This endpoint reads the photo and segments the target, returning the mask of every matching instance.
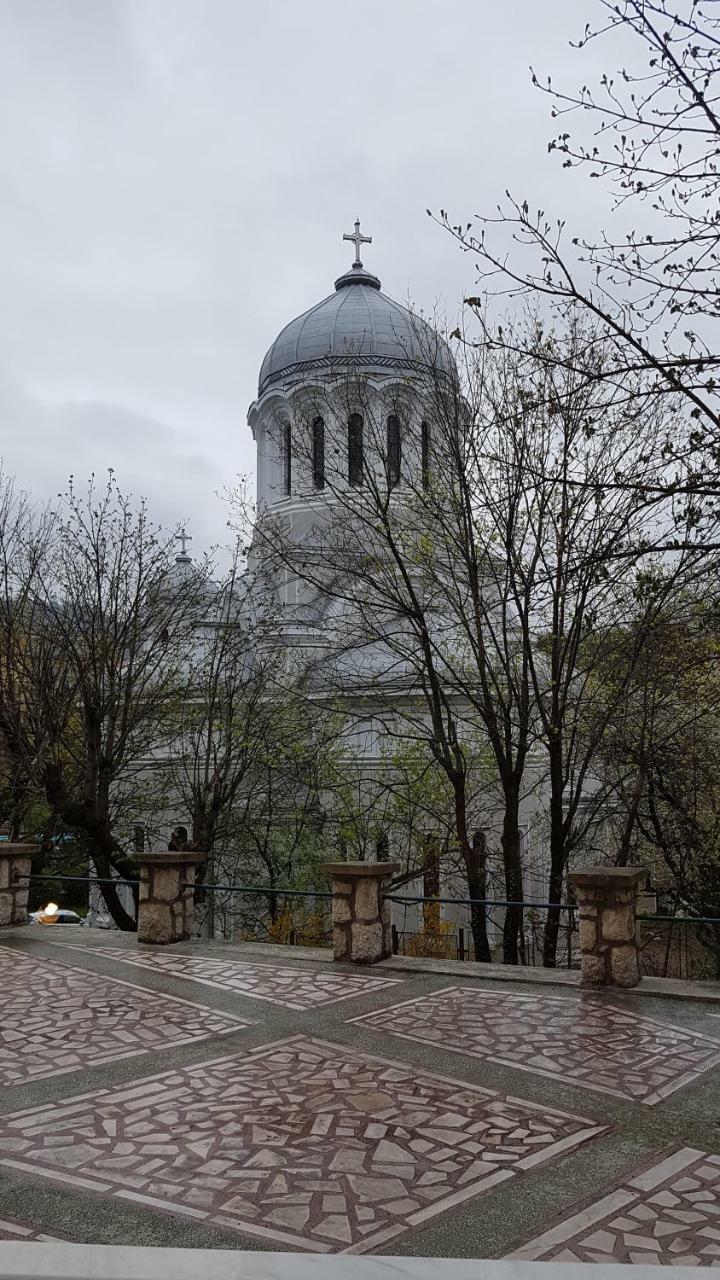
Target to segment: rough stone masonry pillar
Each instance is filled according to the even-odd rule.
[[[29,877],[31,870],[31,858],[37,851],[36,845],[22,844],[0,843],[0,926],[10,926],[26,923],[28,916]]]
[[[331,878],[333,898],[332,911],[334,960],[363,964],[377,963],[391,955],[392,948],[390,904],[382,899],[389,888],[391,876],[400,870],[400,864],[388,862],[338,862],[325,864],[322,868]]]
[[[203,855],[193,852],[170,851],[153,854],[143,854],[140,858],[140,879],[137,941],[142,943],[167,944],[187,940],[192,935],[195,870]]]
[[[579,903],[582,985],[632,987],[640,982],[638,934],[636,919],[638,888],[648,875],[644,869],[635,867],[596,867],[569,872],[568,886],[576,890]]]

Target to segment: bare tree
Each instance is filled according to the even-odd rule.
[[[636,395],[668,396],[684,405],[684,415],[665,439],[665,469],[661,473],[624,476],[617,483],[635,486],[650,504],[674,497],[676,528],[664,532],[665,544],[717,549],[720,433],[715,326],[720,309],[717,278],[720,229],[716,209],[720,178],[717,161],[720,132],[717,98],[720,39],[720,19],[703,0],[598,0],[602,15],[597,27],[588,24],[577,48],[617,35],[630,36],[643,63],[603,74],[596,89],[585,84],[577,93],[563,91],[534,75],[534,83],[552,98],[552,117],[562,122],[562,131],[551,140],[549,150],[560,155],[565,168],[579,167],[610,188],[616,205],[612,223],[594,239],[566,233],[567,219],[532,209],[529,200],[509,197],[496,216],[455,224],[444,210],[438,219],[478,261],[480,283],[492,292],[530,296],[568,313],[577,310],[592,318],[608,344],[603,387],[611,404]],[[506,330],[486,323],[484,297],[467,299],[483,324],[485,336],[503,345],[510,339]],[[594,345],[572,352],[574,374],[592,382]]]
[[[606,784],[598,768],[608,724],[625,695],[625,685],[618,678],[610,698],[608,685],[598,680],[598,671],[621,650],[624,681],[630,681],[648,635],[694,572],[697,554],[679,549],[671,558],[652,549],[659,527],[671,525],[671,512],[649,508],[635,486],[615,483],[659,463],[668,416],[662,403],[639,395],[609,406],[603,388],[608,345],[577,322],[564,334],[547,334],[537,325],[509,347],[495,354],[486,371],[484,394],[494,407],[487,429],[479,434],[479,503],[488,541],[501,544],[504,580],[516,611],[517,627],[530,674],[536,733],[548,762],[538,784],[547,793],[550,838],[549,909],[543,944],[544,964],[554,966],[565,873],[571,854],[586,838],[606,803]],[[574,350],[594,348],[593,379],[578,374]],[[628,545],[637,549],[634,558],[625,556]]]
[[[612,357],[599,333],[574,324],[567,333],[549,334],[532,318],[518,341],[500,350],[492,343],[467,356],[461,382],[433,367],[412,389],[397,388],[379,399],[365,381],[340,375],[309,403],[300,403],[291,432],[300,486],[313,477],[315,426],[321,419],[326,447],[322,488],[316,485],[317,524],[298,539],[276,519],[261,521],[259,534],[271,559],[305,591],[306,606],[324,636],[322,675],[326,687],[342,695],[345,706],[376,700],[387,735],[421,743],[448,779],[453,799],[453,822],[471,899],[484,896],[484,869],[473,841],[468,791],[468,744],[481,728],[494,761],[503,814],[501,844],[508,906],[504,924],[505,961],[518,962],[521,935],[523,887],[520,813],[524,795],[540,784],[550,796],[549,914],[544,947],[545,964],[554,964],[565,869],[591,818],[581,802],[589,790],[600,800],[594,769],[611,707],[593,716],[594,734],[580,733],[595,693],[594,671],[620,625],[638,614],[638,592],[645,592],[648,624],[685,570],[689,552],[664,565],[653,548],[660,512],[649,510],[634,487],[611,482],[636,473],[639,466],[659,468],[666,421],[662,407],[650,394],[609,405],[603,390],[604,362]],[[594,347],[594,380],[577,375],[574,351]],[[538,774],[530,755],[541,743],[548,767]],[[353,472],[358,423],[362,425],[362,468]],[[476,919],[476,955],[488,957],[480,920]],[[629,544],[647,547],[639,563],[624,556]]]
[[[502,778],[506,809],[502,840],[508,900],[518,905],[522,897],[519,810],[522,779],[530,737],[530,686],[527,665],[515,646],[503,608],[511,608],[509,600],[486,599],[481,561],[486,553],[476,543],[470,443],[472,418],[457,382],[433,366],[428,352],[429,378],[395,389],[379,403],[367,383],[342,371],[297,408],[293,441],[300,485],[314,489],[318,522],[298,540],[278,519],[260,518],[257,535],[269,564],[301,585],[306,608],[322,638],[322,674],[325,687],[342,695],[344,707],[361,698],[378,698],[384,706],[384,718],[403,721],[406,737],[414,732],[447,777],[452,792],[456,842],[462,854],[470,898],[484,898],[484,856],[475,842],[468,807],[468,760],[464,740],[475,738],[478,714],[491,740]],[[507,961],[517,962],[522,910],[515,904],[506,911],[504,948]],[[473,912],[474,951],[479,959],[490,959],[481,909]],[[507,657],[500,680],[487,654],[498,643]],[[317,423],[323,421],[324,461],[321,484],[317,464]],[[341,608],[326,612],[331,599]]]
[[[119,491],[112,472],[104,490],[98,490],[93,480],[82,497],[72,487],[59,500],[55,513],[56,531],[50,555],[33,587],[34,612],[25,650],[23,681],[45,731],[44,750],[39,765],[39,779],[48,807],[77,838],[101,878],[132,877],[136,867],[128,853],[130,824],[145,808],[143,795],[155,756],[169,747],[171,717],[197,617],[199,571],[182,580],[173,573],[173,536],[161,533],[152,523],[143,501],[136,506]],[[118,927],[132,930],[135,922],[112,884],[105,883],[101,892]]]
[[[43,801],[39,778],[47,747],[46,726],[32,693],[27,671],[27,645],[34,631],[38,593],[42,574],[46,571],[56,525],[50,513],[36,508],[27,494],[17,489],[15,481],[0,470],[0,813],[11,840],[17,840],[26,831],[31,812]]]
[[[194,645],[181,679],[174,720],[173,738],[167,772],[173,800],[190,819],[192,847],[209,855],[236,824],[238,804],[249,789],[251,775],[275,717],[278,687],[283,673],[283,657],[276,645],[272,609],[258,615],[252,575],[243,574],[244,564],[240,546],[235,546],[225,578],[203,592],[203,609],[195,630]]]

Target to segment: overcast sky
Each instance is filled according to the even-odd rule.
[[[255,466],[247,416],[263,354],[283,324],[331,291],[334,279],[352,260],[341,238],[358,213],[374,244],[362,255],[389,294],[420,307],[456,315],[463,293],[474,290],[472,264],[424,214],[442,206],[461,218],[492,210],[506,189],[585,224],[597,221],[597,188],[563,171],[545,149],[552,132],[548,101],[529,86],[528,63],[572,87],[599,73],[601,50],[578,54],[568,44],[599,11],[596,0],[358,0],[0,0],[0,454],[20,482],[44,498],[62,488],[70,471],[79,480],[113,466],[124,488],[147,495],[157,518],[169,527],[188,517],[197,552],[224,535],[225,512],[215,493]]]

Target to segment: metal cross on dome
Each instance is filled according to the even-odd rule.
[[[187,534],[184,526],[183,525],[175,536],[176,540],[180,541],[182,549],[180,554],[185,555],[187,554],[187,549],[186,544],[192,540],[192,536]]]
[[[372,244],[372,236],[365,236],[360,233],[360,221],[358,217],[354,224],[354,233],[343,233],[343,241],[349,241],[354,243],[355,247],[355,266],[362,266],[360,255],[360,246],[364,243]]]

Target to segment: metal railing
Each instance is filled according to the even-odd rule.
[[[699,981],[720,979],[720,918],[679,915],[668,916],[655,914],[638,916],[640,940],[640,963],[644,975]]]
[[[223,941],[266,941],[292,945],[332,946],[332,925],[330,917],[330,904],[334,895],[327,889],[304,890],[268,885],[238,885],[219,882],[203,883],[195,885],[195,920],[198,936]],[[127,887],[138,890],[140,879],[119,877],[84,876],[40,873],[23,877],[33,885],[66,881],[72,885]],[[265,910],[244,910],[236,906],[236,899],[243,897],[253,899],[266,898]],[[311,912],[294,910],[304,901],[322,904],[322,909]],[[110,922],[107,909],[102,915]]]
[[[420,906],[423,918],[418,930],[393,926],[393,948],[396,954],[447,959],[475,960],[472,921],[472,907],[482,907],[492,963],[503,963],[503,930],[507,908],[516,908],[522,912],[518,941],[518,955],[520,965],[541,966],[543,962],[544,923],[550,910],[556,911],[559,916],[555,954],[555,967],[580,968],[580,954],[576,904],[500,899],[475,899],[467,897],[423,897],[390,893],[385,898],[398,906]],[[464,923],[448,921],[440,916],[439,909],[444,906],[467,908],[467,919]]]
[[[473,961],[472,907],[483,907],[492,962],[501,963],[504,916],[508,908],[522,909],[519,943],[519,963],[542,967],[544,930],[547,912],[554,908],[559,914],[555,968],[579,969],[581,957],[576,904],[442,896],[425,897],[389,891],[384,897],[396,908],[405,908],[405,918],[392,921],[393,953],[409,956]],[[294,945],[331,946],[332,934],[330,912],[332,890],[286,888],[274,885],[241,885],[213,882],[196,885],[196,918],[199,936],[236,941],[268,941]],[[720,917],[703,916],[639,914],[641,968],[645,975],[698,980],[720,979]],[[139,879],[43,873],[25,877],[33,885],[56,884],[139,888]],[[463,908],[468,914],[463,923],[442,918],[442,907]],[[239,907],[236,900],[265,898],[264,909]],[[407,928],[407,908],[418,908],[420,917],[417,928]],[[304,904],[312,903],[315,909],[309,912]]]

